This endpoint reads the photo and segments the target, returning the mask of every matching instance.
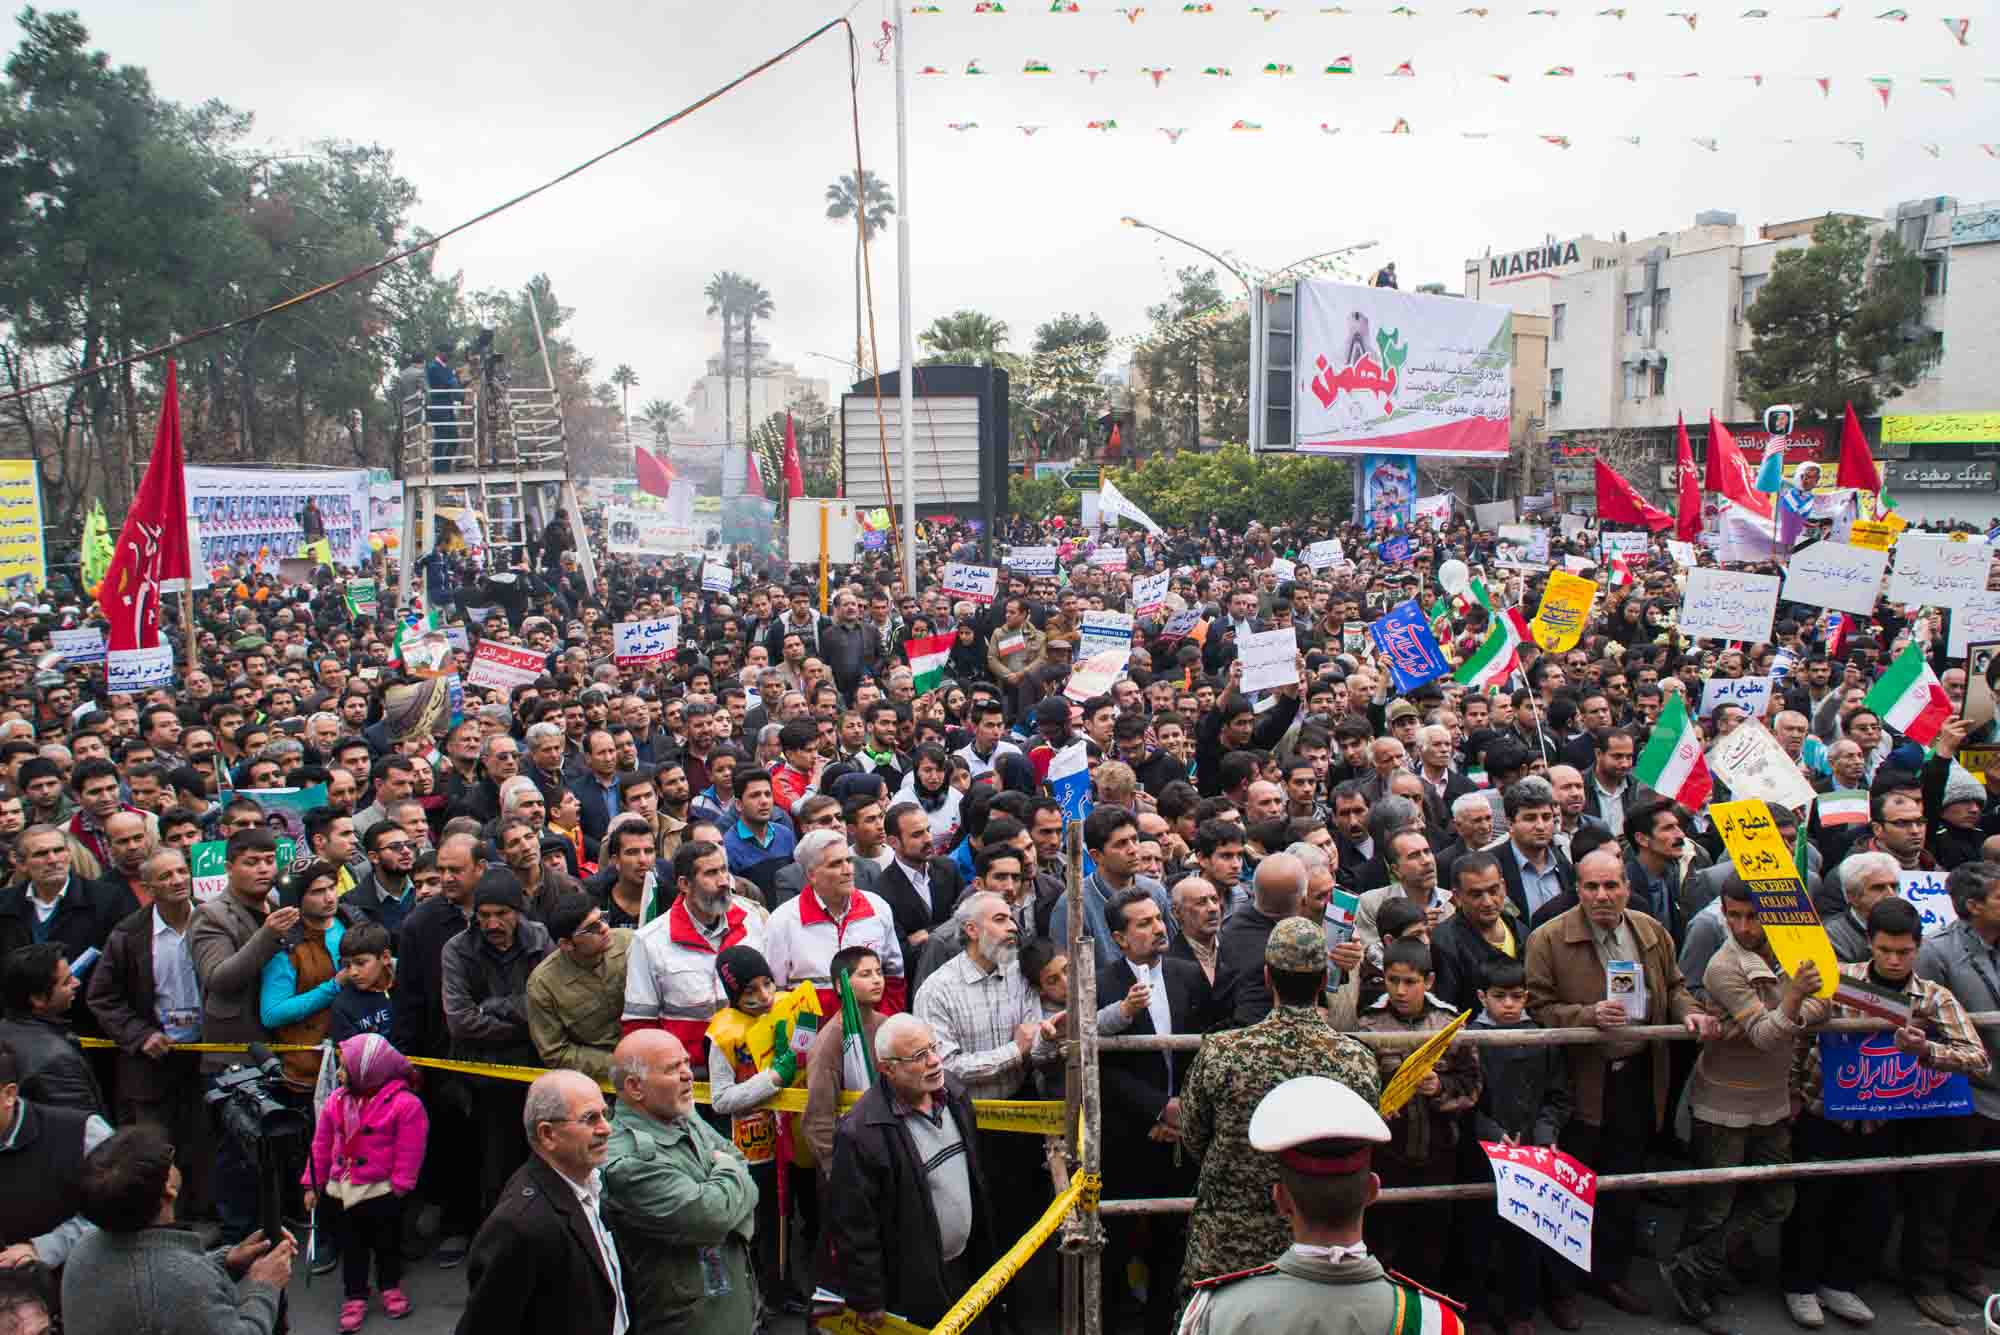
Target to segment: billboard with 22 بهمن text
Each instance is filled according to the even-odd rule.
[[[1504,306],[1337,283],[1302,281],[1297,286],[1297,349],[1294,400],[1296,449],[1305,452],[1347,454],[1386,452],[1499,462],[1507,457],[1511,401],[1511,310]]]

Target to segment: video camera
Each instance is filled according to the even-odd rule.
[[[251,1065],[234,1064],[213,1077],[204,1098],[222,1131],[233,1139],[259,1170],[259,1225],[268,1239],[283,1237],[283,1208],[291,1172],[295,1172],[311,1123],[307,1112],[280,1101],[273,1092],[283,1083],[282,1061],[263,1044],[253,1043],[247,1047]]]

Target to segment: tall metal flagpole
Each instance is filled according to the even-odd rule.
[[[899,420],[902,460],[902,576],[905,595],[916,593],[916,480],[913,394],[914,338],[912,319],[907,107],[907,83],[903,5],[897,4],[895,10],[894,44],[896,87],[896,170],[898,301],[900,365],[899,380]]]

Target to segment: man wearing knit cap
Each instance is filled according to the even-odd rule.
[[[1240,1273],[1198,1282],[1180,1329],[1190,1335],[1224,1335],[1268,1328],[1273,1313],[1286,1313],[1286,1330],[1303,1335],[1324,1332],[1452,1331],[1461,1328],[1457,1306],[1385,1272],[1363,1243],[1363,1215],[1380,1188],[1371,1166],[1372,1147],[1390,1141],[1388,1128],[1370,1103],[1345,1084],[1310,1074],[1282,1082],[1259,1101],[1248,1127],[1248,1144],[1274,1165],[1272,1201],[1289,1228],[1292,1244],[1272,1261]]]
[[[1270,1157],[1242,1153],[1254,1110],[1267,1093],[1296,1076],[1321,1076],[1348,1087],[1371,1107],[1379,1100],[1380,1080],[1375,1056],[1357,1040],[1330,1029],[1319,1008],[1325,990],[1328,965],[1325,928],[1309,919],[1292,915],[1274,926],[1264,947],[1262,976],[1275,1004],[1268,1017],[1244,1029],[1209,1034],[1190,1066],[1182,1089],[1181,1143],[1201,1164],[1183,1272],[1185,1286],[1269,1262],[1291,1243],[1291,1227],[1272,1205],[1277,1165]]]
[[[474,919],[466,929],[447,942],[441,955],[442,1005],[452,1041],[451,1056],[457,1060],[533,1067],[541,1064],[528,1025],[527,982],[534,969],[552,948],[548,928],[525,917],[521,885],[510,871],[495,868],[482,875],[473,894]],[[480,1143],[482,1211],[490,1209],[502,1186],[527,1154],[520,1121],[526,1087],[511,1081],[488,1081],[475,1101],[474,1116]]]

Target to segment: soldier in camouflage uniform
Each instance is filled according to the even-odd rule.
[[[1329,1028],[1317,1006],[1326,983],[1327,961],[1325,929],[1307,918],[1293,916],[1274,927],[1265,949],[1265,973],[1276,1004],[1270,1017],[1248,1028],[1207,1036],[1188,1072],[1182,1093],[1181,1140],[1201,1164],[1183,1275],[1184,1291],[1200,1280],[1272,1262],[1292,1244],[1291,1229],[1273,1205],[1272,1188],[1278,1179],[1274,1160],[1268,1155],[1248,1152],[1248,1128],[1254,1110],[1267,1093],[1287,1080],[1304,1075],[1323,1075],[1351,1088],[1373,1108],[1380,1100],[1378,1061],[1366,1046]]]

